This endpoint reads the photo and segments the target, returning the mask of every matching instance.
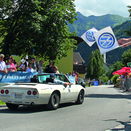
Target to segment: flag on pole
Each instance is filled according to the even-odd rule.
[[[90,47],[95,43],[95,39],[94,34],[99,31],[97,29],[93,27],[93,28],[86,31],[81,37]]]
[[[101,53],[102,54],[103,54],[119,47],[120,47],[115,37],[114,33],[111,28],[110,26],[108,27],[107,27],[101,30],[94,34],[98,47]]]

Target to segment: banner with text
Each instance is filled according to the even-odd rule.
[[[30,82],[30,80],[35,74],[31,72],[26,72],[19,71],[15,72],[8,72],[7,74],[0,72],[0,83],[8,83],[23,82]]]

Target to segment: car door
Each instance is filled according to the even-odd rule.
[[[75,85],[67,85],[66,88],[63,84],[63,91],[64,101],[68,101],[66,102],[76,100],[77,94],[77,87],[76,89]],[[59,75],[59,80],[70,83],[70,82],[66,75]]]
[[[75,85],[68,85],[68,86],[63,88],[64,92],[64,97],[65,101],[72,101],[76,100],[78,92],[77,94],[77,87],[76,89]]]

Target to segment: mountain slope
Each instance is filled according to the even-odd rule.
[[[131,48],[131,46],[130,46],[123,48],[121,47],[109,52],[107,52],[107,63],[113,64],[114,62],[119,61],[122,59],[122,55],[124,51],[129,50],[127,49]],[[113,28],[114,33],[117,39],[117,40],[121,38],[126,38],[131,37],[131,36],[127,36],[126,33],[122,32],[125,30],[129,30],[129,29],[131,25],[131,21],[128,21],[124,22],[124,23]]]
[[[73,24],[68,24],[68,28],[69,27],[71,32],[76,31],[78,35],[79,36],[80,36],[87,30],[93,27],[94,27],[99,30],[105,27],[110,26],[113,28],[114,27],[117,25],[119,25],[126,21],[128,19],[118,15],[111,15],[109,14],[101,16],[92,16],[94,15],[87,17],[83,16],[80,12],[77,12],[77,20],[73,22],[75,23],[72,25]]]
[[[83,16],[80,12],[77,12],[77,20],[75,21],[73,25],[69,24],[68,23],[68,28],[69,26],[71,32],[72,32],[76,31],[79,37],[89,29],[92,29],[90,28],[94,27],[99,30],[104,28],[108,26],[111,26],[113,29],[117,39],[124,37],[130,37],[123,33],[123,30],[128,30],[131,22],[126,20],[129,20],[129,18],[125,18],[121,16],[117,15],[111,15],[109,14],[101,16],[92,16],[94,15],[87,17]],[[79,52],[83,58],[86,62],[86,64],[88,64],[88,60],[91,52],[96,49],[97,49],[97,45],[96,43],[91,47],[90,47],[84,42],[80,44],[79,44],[76,51],[75,49],[74,52]],[[126,48],[122,48],[116,49],[107,53],[107,63],[113,64],[115,61],[120,60],[121,60],[121,56],[125,50],[126,50],[130,47]],[[116,52],[117,54],[117,55],[115,54]],[[116,51],[117,49],[117,53]]]

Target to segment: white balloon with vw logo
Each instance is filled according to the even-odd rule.
[[[111,28],[110,26],[108,27],[107,27],[101,30],[94,34],[98,47],[101,53],[102,54],[103,54],[119,47],[118,43],[115,37],[114,33]]]

